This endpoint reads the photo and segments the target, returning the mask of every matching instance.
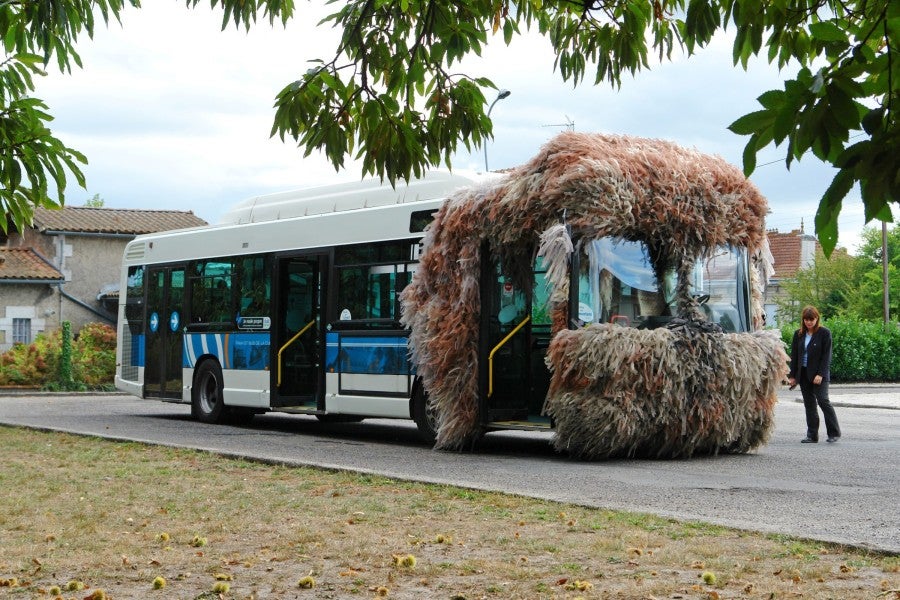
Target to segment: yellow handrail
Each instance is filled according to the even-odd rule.
[[[283,351],[302,335],[311,327],[316,323],[315,318],[306,325],[280,348],[277,355],[278,360],[277,369],[277,386],[281,385],[281,367],[282,365],[281,358]]]
[[[531,316],[528,316],[520,323],[495,346],[489,354],[489,382],[488,397],[491,398],[493,391],[493,360],[495,353],[526,324],[531,320]]]

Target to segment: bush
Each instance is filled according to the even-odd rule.
[[[882,322],[853,320],[845,318],[838,317],[821,322],[831,330],[833,338],[833,352],[831,370],[831,380],[839,382],[891,382],[900,381],[900,362],[897,358],[900,354],[900,330],[895,323],[886,328]],[[785,325],[780,331],[789,354],[793,334],[800,325]]]
[[[50,389],[59,389],[59,372],[62,335],[58,330],[48,335],[39,334],[31,345],[17,344],[0,356],[0,385],[14,385],[33,386]],[[98,323],[91,323],[84,326],[72,346],[72,372],[76,389],[99,389],[111,386],[114,380],[116,336],[115,330],[110,326]]]
[[[11,349],[0,356],[0,385],[6,385],[43,386],[56,377],[60,344],[58,331],[48,336],[41,334],[30,344],[15,344]]]
[[[81,330],[73,348],[73,366],[75,380],[93,388],[113,384],[115,372],[116,332],[111,326],[99,323],[91,323],[84,326]]]

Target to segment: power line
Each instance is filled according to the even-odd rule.
[[[756,168],[766,166],[774,164],[779,163],[787,159],[777,159],[775,160],[758,164]],[[848,141],[862,136],[867,135],[864,133],[859,133],[848,137]],[[795,160],[799,160],[799,158]]]

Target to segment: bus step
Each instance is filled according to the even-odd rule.
[[[495,421],[488,423],[488,428],[502,430],[526,430],[551,431],[551,421],[547,418],[536,417],[525,420],[517,420]]]
[[[315,404],[307,406],[303,405],[283,407],[277,407],[278,412],[282,412],[294,414],[321,414],[324,412],[317,409]]]

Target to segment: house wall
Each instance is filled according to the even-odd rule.
[[[1,284],[0,289],[0,296],[2,300],[0,304],[0,353],[9,350],[13,344],[13,319],[30,319],[32,340],[40,333],[54,330],[59,327],[58,314],[58,295],[50,284]]]
[[[14,318],[32,318],[31,329],[32,339],[42,332],[58,329],[63,321],[69,321],[75,334],[86,324],[98,321],[115,326],[116,316],[105,311],[96,297],[104,286],[117,283],[124,248],[132,236],[114,236],[61,234],[45,235],[29,227],[20,235],[12,234],[7,243],[11,247],[32,247],[58,269],[66,277],[61,289],[55,284],[0,284],[0,353],[12,347]]]
[[[126,244],[131,238],[104,236],[65,235],[60,234],[51,236],[54,240],[53,256],[48,256],[65,277],[66,281],[62,288],[63,295],[62,302],[61,319],[71,321],[73,332],[79,331],[86,323],[99,322],[115,325],[115,315],[104,310],[97,297],[101,289],[108,285],[117,283],[122,256]]]
[[[805,234],[801,236],[800,263],[800,269],[806,269],[813,265],[816,257],[817,241],[815,237],[811,235]]]

